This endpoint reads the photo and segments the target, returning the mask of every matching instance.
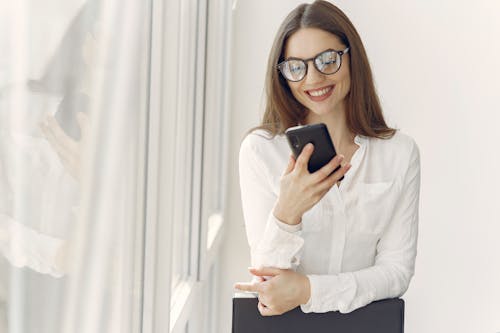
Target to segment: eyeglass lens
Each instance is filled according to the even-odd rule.
[[[324,74],[332,74],[339,70],[341,61],[340,56],[338,53],[332,50],[328,50],[320,54],[313,59],[315,68],[319,71]],[[280,70],[287,80],[294,81],[298,81],[302,80],[305,76],[307,71],[307,64],[304,60],[298,59],[290,59],[281,63],[279,67]]]

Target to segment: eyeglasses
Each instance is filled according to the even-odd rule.
[[[312,60],[315,68],[320,72],[324,74],[329,75],[336,73],[340,69],[342,60],[342,55],[346,54],[349,50],[349,47],[342,51],[338,51],[331,49],[322,52],[312,58],[306,59],[295,58],[291,57],[280,63],[277,66],[284,78],[292,82],[297,82],[301,80],[306,76],[308,69],[308,62]]]

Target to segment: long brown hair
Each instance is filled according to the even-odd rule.
[[[351,132],[369,137],[386,138],[392,137],[397,130],[388,127],[383,117],[381,105],[375,90],[372,74],[368,59],[360,37],[350,20],[339,8],[326,1],[318,0],[311,4],[301,4],[289,14],[281,25],[275,38],[269,57],[265,84],[266,98],[265,112],[260,125],[256,127],[268,131],[273,137],[278,134],[282,134],[288,128],[303,122],[307,114],[306,108],[295,99],[286,81],[278,71],[276,67],[278,63],[284,60],[284,51],[286,42],[291,35],[302,28],[318,28],[336,35],[342,43],[349,47],[351,84],[350,91],[346,97],[346,118],[347,126]]]

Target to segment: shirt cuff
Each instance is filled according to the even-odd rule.
[[[346,313],[352,311],[351,307],[351,303],[355,296],[356,292],[356,285],[354,276],[350,273],[342,273],[338,275],[307,275],[310,282],[310,298],[306,304],[299,305],[304,313],[308,313],[313,312],[320,313],[332,311],[339,311],[342,313]]]
[[[42,274],[48,274],[54,277],[62,277],[64,274],[58,260],[62,253],[60,252],[63,248],[65,241],[36,231],[23,225],[7,215],[0,214],[0,253],[4,255],[13,266],[21,268],[26,266]]]
[[[281,229],[287,232],[294,233],[295,233],[302,230],[302,222],[296,225],[292,225],[282,222],[276,218],[275,217],[275,222],[278,226]]]
[[[301,226],[284,226],[285,228],[279,225],[284,223],[277,220],[271,212],[270,214],[261,240],[252,253],[252,266],[257,267],[273,267],[281,269],[289,269],[298,266],[300,262],[300,258],[299,254],[304,244],[304,240],[300,235],[300,230]],[[285,229],[296,230],[295,232],[286,231]]]

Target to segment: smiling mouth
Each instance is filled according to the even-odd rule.
[[[336,85],[332,85],[330,86],[324,87],[316,89],[311,90],[307,90],[305,91],[309,98],[314,101],[321,101],[329,97],[333,91],[335,86]]]

